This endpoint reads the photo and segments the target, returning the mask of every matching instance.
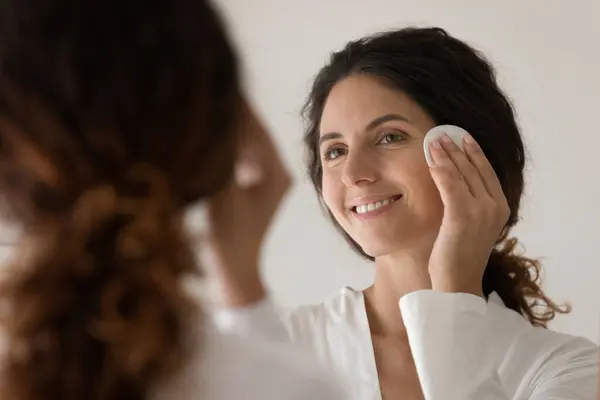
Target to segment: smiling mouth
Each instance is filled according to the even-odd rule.
[[[371,203],[359,205],[351,208],[352,211],[358,214],[364,214],[370,212],[387,205],[395,202],[400,199],[403,195],[399,195],[390,198]]]

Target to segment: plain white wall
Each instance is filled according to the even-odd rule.
[[[481,49],[495,64],[503,87],[514,101],[530,155],[527,191],[522,210],[522,222],[514,232],[525,245],[528,255],[544,258],[546,291],[553,299],[570,301],[574,309],[571,315],[559,317],[551,327],[562,331],[583,335],[595,341],[600,340],[600,265],[598,253],[600,246],[599,166],[600,128],[597,123],[600,112],[600,0],[550,1],[402,0],[219,0],[245,64],[246,84],[296,177],[296,186],[284,206],[270,238],[265,256],[265,276],[274,295],[286,305],[319,301],[333,294],[344,284],[360,288],[368,285],[373,275],[373,266],[355,255],[326,221],[303,172],[300,109],[312,78],[329,54],[350,40],[379,30],[414,25],[437,25]]]
[[[528,187],[522,211],[522,222],[515,232],[526,246],[529,255],[545,258],[545,288],[554,299],[570,301],[575,308],[572,314],[558,318],[552,327],[562,331],[583,335],[595,341],[600,340],[600,264],[598,254],[600,247],[600,207],[597,200],[600,195],[599,164],[600,130],[598,126],[600,82],[600,0],[551,1],[546,0],[512,1],[448,0],[219,0],[245,63],[246,83],[259,109],[273,133],[296,178],[296,185],[284,206],[272,232],[265,255],[264,273],[270,288],[278,300],[287,305],[319,301],[333,294],[343,285],[361,288],[369,284],[373,274],[373,266],[354,255],[322,215],[312,190],[303,173],[301,136],[302,130],[299,111],[312,78],[332,50],[338,49],[347,41],[378,30],[413,25],[438,25],[483,50],[496,66],[503,86],[515,103],[531,157],[528,174]],[[0,259],[8,254],[9,247],[1,247]]]

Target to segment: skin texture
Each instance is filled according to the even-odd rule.
[[[390,257],[403,248],[413,247],[413,252],[422,247],[426,253],[430,248],[443,215],[443,205],[423,155],[423,137],[435,124],[421,108],[403,93],[388,88],[371,79],[363,77],[350,77],[334,87],[325,105],[321,122],[321,142],[320,151],[323,168],[323,199],[340,225],[372,257]],[[390,197],[399,194],[403,196],[390,210],[389,218],[359,219],[350,207],[366,196]],[[387,116],[397,116],[406,120],[395,119],[373,126],[378,120]],[[429,244],[423,241],[424,236],[429,236]]]

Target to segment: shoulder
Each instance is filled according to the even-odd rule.
[[[588,339],[559,332],[548,329],[533,326],[515,311],[505,308],[497,310],[498,319],[493,329],[497,333],[499,357],[502,361],[500,371],[505,381],[514,382],[516,387],[525,384],[531,395],[564,390],[572,390],[583,393],[595,393],[597,385],[599,354],[597,345]]]
[[[515,350],[529,355],[538,378],[557,378],[564,373],[577,374],[582,377],[587,376],[595,380],[597,376],[598,358],[598,346],[588,339],[538,327],[529,326],[515,341]]]
[[[304,357],[285,344],[246,339],[235,335],[227,335],[209,331],[203,338],[201,348],[186,367],[162,394],[160,398],[196,399],[201,392],[206,399],[260,398],[266,400],[285,399],[341,399],[342,388],[337,376],[319,366],[312,360]]]
[[[531,325],[525,318],[496,301],[491,307],[495,319],[493,323],[495,332],[506,341],[507,347],[513,348],[517,351],[522,351],[521,355],[527,355],[541,363],[550,360],[560,358],[564,360],[578,360],[585,359],[589,361],[593,360],[593,364],[597,364],[598,347],[595,343],[585,338]]]
[[[515,354],[527,355],[529,368],[523,371],[521,379],[526,381],[532,397],[539,395],[563,395],[573,399],[583,399],[593,393],[597,393],[598,367],[599,356],[597,346],[587,339],[540,328],[531,327],[526,334],[520,336],[514,350]],[[513,362],[513,373],[517,370],[518,362]],[[515,361],[520,358],[515,357]]]

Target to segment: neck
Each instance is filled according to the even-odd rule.
[[[406,338],[406,332],[399,309],[399,300],[406,294],[419,290],[432,288],[428,270],[428,262],[431,249],[424,250],[399,253],[376,258],[376,272],[374,284],[364,291],[367,314],[372,334],[393,338]]]

